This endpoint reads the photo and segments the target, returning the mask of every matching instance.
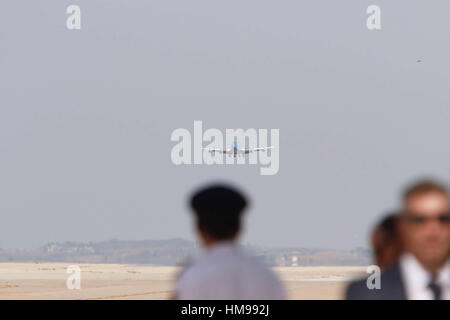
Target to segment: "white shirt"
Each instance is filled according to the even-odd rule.
[[[253,258],[246,255],[238,245],[231,242],[222,242],[208,249],[191,265],[184,270],[177,283],[176,292],[178,299],[209,300],[207,299],[228,300],[237,299],[235,300],[252,299],[257,300],[270,299],[279,300],[284,298],[284,291],[281,284],[271,270],[258,262]]]
[[[431,276],[428,272],[412,254],[406,253],[400,259],[400,267],[407,298],[409,300],[433,300],[433,294],[431,290],[428,286],[431,280]],[[442,292],[441,298],[444,300],[450,300],[450,260],[448,260],[444,267],[439,270],[436,281],[440,285]]]

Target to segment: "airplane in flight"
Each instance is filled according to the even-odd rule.
[[[267,147],[262,147],[247,149],[239,149],[238,146],[237,141],[235,140],[232,145],[232,147],[233,148],[224,150],[222,149],[207,148],[203,148],[201,149],[209,151],[213,156],[217,151],[219,153],[226,154],[235,158],[238,156],[244,156],[246,155],[254,152],[265,151],[273,148],[273,146]]]

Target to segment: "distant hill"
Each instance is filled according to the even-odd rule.
[[[94,263],[140,264],[151,265],[163,265],[167,266],[182,265],[186,259],[198,253],[196,246],[194,242],[181,239],[155,240],[130,241],[113,239],[109,241],[80,243],[76,242],[66,242],[62,243],[52,242],[33,250],[0,250],[0,262],[28,262],[32,261],[47,262]],[[351,250],[312,249],[300,248],[270,248],[251,246],[246,246],[246,249],[267,265],[274,266],[359,265],[370,265],[370,251],[362,248]]]

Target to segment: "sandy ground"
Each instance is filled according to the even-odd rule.
[[[5,299],[167,299],[171,297],[175,278],[179,268],[175,267],[164,267],[142,266],[110,264],[79,264],[81,271],[81,289],[67,290],[66,280],[71,275],[66,272],[69,263],[0,263],[0,300]],[[289,299],[341,299],[345,287],[349,280],[365,274],[365,267],[285,267],[273,268],[284,284]]]

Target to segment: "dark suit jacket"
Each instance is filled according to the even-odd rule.
[[[346,293],[346,299],[349,300],[406,300],[406,295],[404,285],[402,280],[401,271],[398,264],[397,264],[382,271],[380,279],[381,287],[380,289],[369,289],[367,286],[367,278],[366,278],[352,282],[347,288]]]

